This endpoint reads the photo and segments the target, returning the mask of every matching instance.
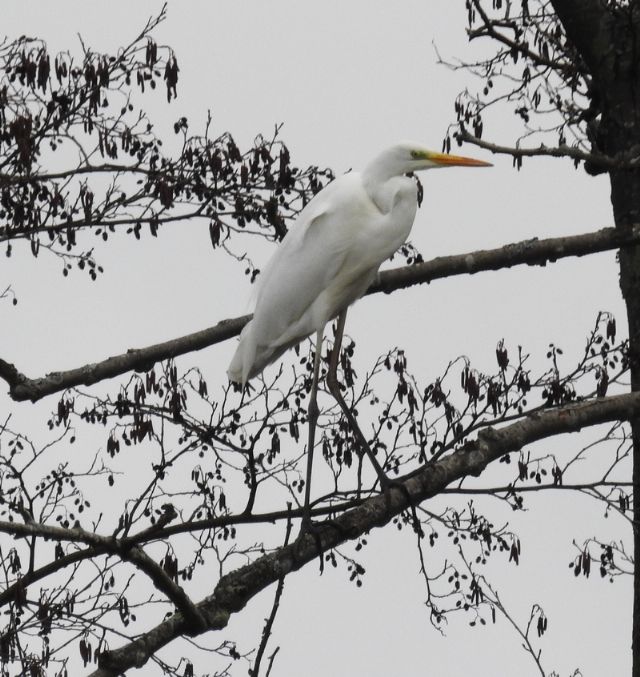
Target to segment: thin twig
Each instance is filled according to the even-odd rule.
[[[262,634],[261,642],[256,657],[253,668],[249,670],[250,677],[259,677],[260,665],[270,637],[272,632],[272,628],[278,611],[286,577],[284,575],[279,578],[270,615],[266,621]],[[285,538],[283,547],[287,546],[289,541],[292,524],[291,516],[288,517]],[[279,648],[278,646],[270,658],[268,672],[270,672],[274,657]],[[289,509],[291,509],[291,504],[288,505]]]

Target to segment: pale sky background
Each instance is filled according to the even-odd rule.
[[[362,0],[311,2],[306,0],[172,1],[167,21],[156,32],[157,41],[174,47],[181,68],[177,100],[167,107],[163,91],[145,104],[150,117],[163,125],[187,114],[193,131],[202,126],[211,108],[215,133],[230,131],[244,148],[258,132],[269,133],[278,122],[296,165],[331,166],[337,173],[362,166],[383,147],[407,138],[439,150],[459,90],[476,85],[463,73],[453,73],[436,64],[435,43],[443,56],[473,56],[464,36],[464,3],[447,0]],[[123,238],[98,251],[107,273],[94,284],[78,273],[63,280],[57,261],[27,256],[2,257],[0,288],[11,281],[20,299],[16,308],[0,303],[3,332],[0,355],[31,376],[71,367],[197,330],[247,311],[250,288],[241,266],[231,265],[211,249],[206,224],[186,224],[165,230],[157,240]],[[439,675],[539,675],[505,622],[481,629],[468,628],[468,618],[451,619],[445,638],[432,629],[423,602],[425,595],[413,538],[390,528],[370,535],[363,588],[348,583],[344,569],[319,577],[316,564],[289,578],[270,647],[281,646],[272,675]],[[614,252],[563,262],[543,268],[523,268],[441,281],[388,296],[364,299],[349,314],[348,331],[358,343],[361,365],[397,344],[406,348],[410,367],[426,382],[436,377],[451,359],[466,353],[480,370],[494,371],[497,340],[542,356],[549,341],[562,345],[570,365],[572,350],[580,350],[599,310],[614,311],[623,334],[624,310],[620,298]],[[631,581],[575,580],[567,565],[575,554],[570,541],[607,533],[602,508],[580,497],[546,496],[528,499],[529,512],[515,516],[496,503],[489,511],[497,523],[508,521],[522,533],[523,551],[521,566],[491,566],[492,580],[512,614],[525,625],[532,603],[541,603],[549,619],[549,631],[540,644],[544,666],[564,677],[579,667],[585,677],[630,672]],[[492,247],[529,238],[586,232],[612,224],[607,177],[590,178],[567,162],[548,160],[529,161],[516,173],[508,158],[496,158],[493,170],[424,173],[425,200],[411,238],[425,258]],[[2,31],[12,38],[24,34],[45,39],[52,50],[78,47],[76,33],[96,50],[112,51],[135,35],[162,2],[26,1],[3,3]],[[256,645],[274,593],[270,588],[233,619],[223,636],[236,640],[243,649]],[[221,382],[235,343],[227,342],[195,355],[211,383]],[[3,394],[0,405],[24,425],[54,405],[13,405]],[[497,125],[485,125],[485,137],[504,143],[513,142],[511,113],[506,110]],[[264,263],[271,250],[256,241],[255,259]],[[464,153],[489,160],[488,154],[467,147]],[[178,656],[185,646],[166,648],[164,656]],[[152,664],[132,674],[157,675]],[[217,668],[195,663],[202,673]],[[579,441],[566,438],[571,450]]]

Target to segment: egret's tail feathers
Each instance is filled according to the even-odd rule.
[[[241,334],[238,346],[227,371],[227,375],[232,382],[240,383],[243,387],[250,380],[262,372],[264,368],[276,360],[289,348],[298,343],[302,339],[298,338],[283,345],[256,345],[250,322],[246,325]]]
[[[244,385],[242,365],[236,358],[238,354],[236,350],[236,353],[233,358],[228,369],[227,370],[227,374],[230,381],[234,383],[238,383]]]
[[[242,344],[240,344],[231,362],[227,372],[230,381],[238,383],[244,386],[251,379],[258,375],[270,364],[279,358],[290,346],[279,346],[274,348],[262,347],[255,351],[254,350],[253,361],[248,360],[242,349]]]
[[[250,378],[249,372],[254,361],[256,350],[255,341],[252,330],[252,321],[250,321],[243,329],[240,335],[240,339],[233,357],[227,371],[227,374],[231,382],[240,383],[243,387]]]

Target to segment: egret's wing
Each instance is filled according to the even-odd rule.
[[[278,343],[294,324],[298,324],[330,282],[338,273],[348,253],[348,239],[340,229],[333,215],[325,212],[316,215],[301,228],[287,236],[269,264],[269,268],[258,292],[256,310],[254,316],[254,331],[258,345],[266,346]],[[303,336],[314,330],[310,316],[308,330],[301,329]]]
[[[310,233],[322,226],[331,226],[327,218],[329,213],[335,213],[338,205],[343,199],[345,176],[338,178],[328,185],[308,203],[298,216],[296,221],[292,226],[261,273],[255,293],[255,305],[259,306],[263,292],[271,287],[271,277],[278,277],[282,275],[283,264],[286,266],[293,256],[306,248],[305,240]]]
[[[353,284],[351,278],[360,274],[358,261],[362,260],[362,235],[369,217],[364,211],[362,185],[358,177],[353,173],[336,180],[315,197],[300,214],[296,223],[279,246],[261,276],[257,293],[256,309],[252,320],[243,331],[240,342],[229,371],[231,379],[244,382],[259,372],[286,349],[319,328],[339,310],[335,286],[348,288]],[[358,296],[351,294],[344,301],[349,302]]]

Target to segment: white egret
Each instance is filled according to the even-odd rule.
[[[346,309],[363,294],[374,279],[380,265],[406,241],[412,228],[418,204],[416,183],[407,173],[433,168],[457,166],[491,166],[485,161],[434,152],[412,143],[402,143],[383,151],[361,172],[350,172],[336,179],[321,191],[307,204],[275,252],[260,278],[253,318],[243,329],[237,349],[228,370],[230,380],[244,385],[288,349],[315,332],[316,342],[313,381],[308,411],[309,425],[307,477],[305,491],[305,524],[309,524],[308,513],[310,484],[315,428],[318,413],[316,399],[322,340],[325,324],[340,315],[327,383],[331,392],[336,398],[375,469],[383,486],[389,486],[386,476],[365,440],[341,394],[335,377]]]

